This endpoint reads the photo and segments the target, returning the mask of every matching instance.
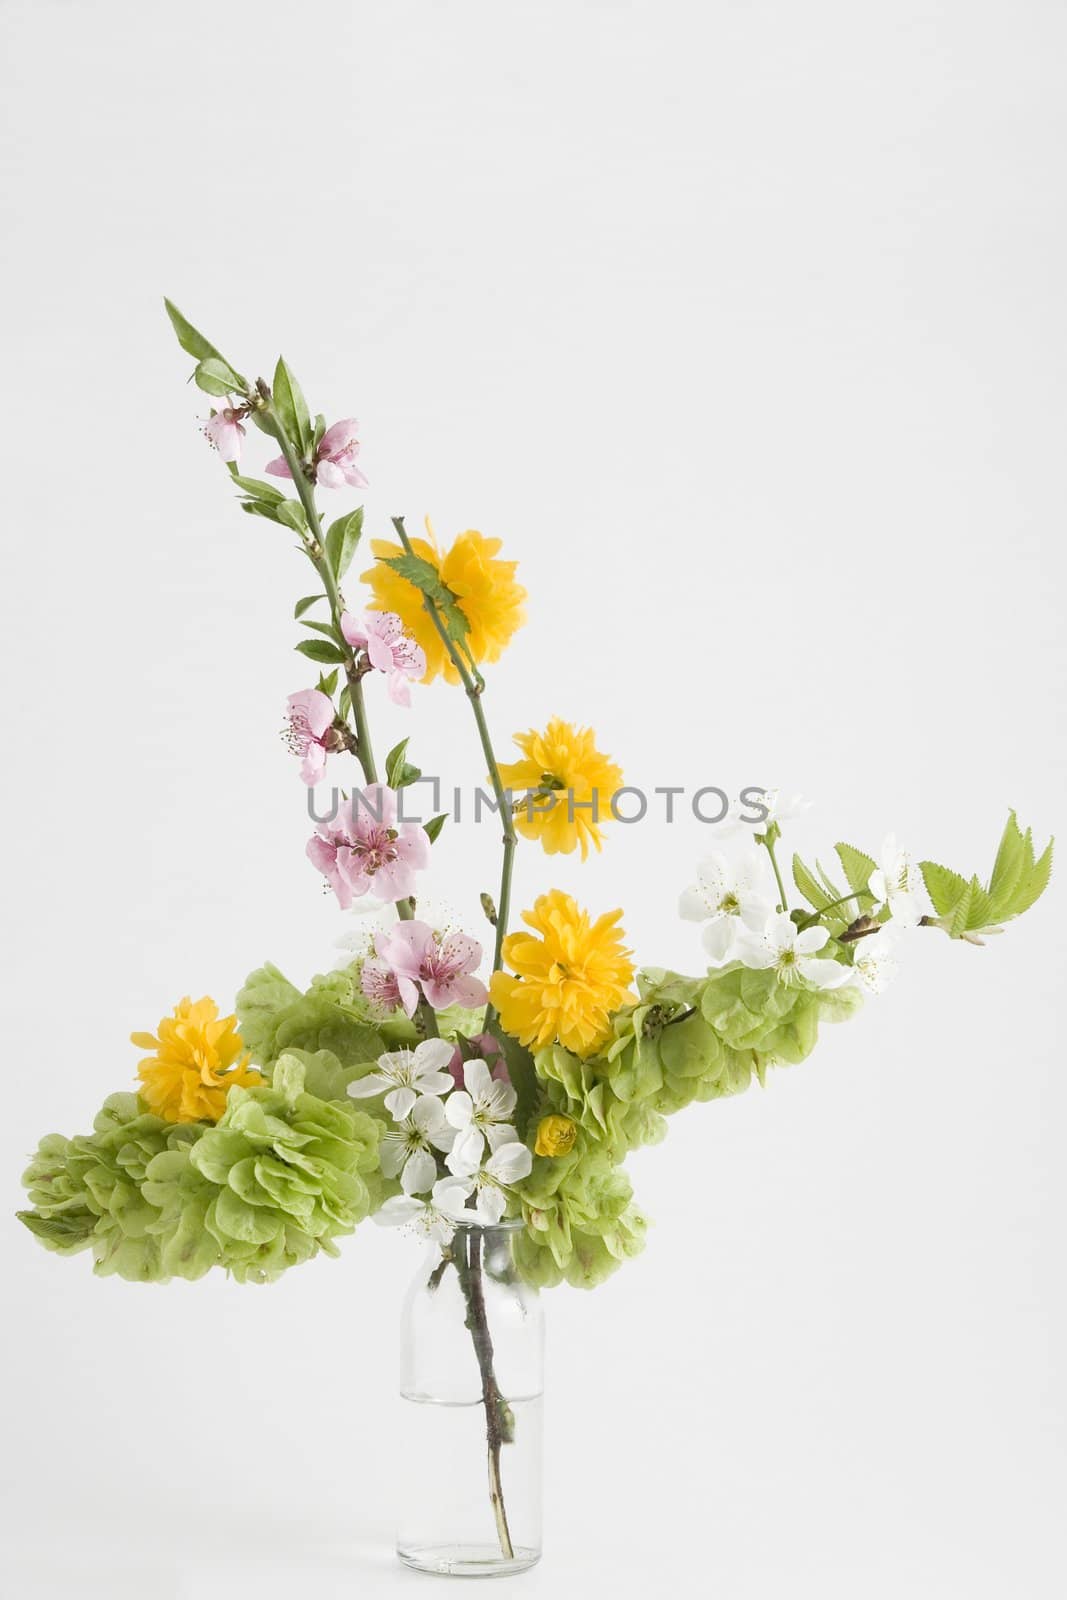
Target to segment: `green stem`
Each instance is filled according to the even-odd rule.
[[[874,895],[867,889],[855,890],[828,903],[809,914],[798,926],[798,931],[803,931],[811,926],[827,912],[832,910],[853,900],[864,898],[875,899]]]
[[[788,902],[781,873],[776,859],[773,841],[766,835],[762,835],[761,841],[768,852],[777,886],[779,895],[779,912],[788,912]]]
[[[304,540],[304,548],[323,584],[328,600],[338,647],[343,651],[356,737],[356,755],[368,785],[377,784],[379,779],[371,741],[361,678],[353,651],[345,641],[341,626],[345,605],[338,582],[327,557],[321,524],[314,496],[314,487],[273,408],[268,406],[267,413],[307,518],[310,538]],[[426,1036],[438,1037],[436,1014],[429,1002],[421,997],[417,1013]],[[409,921],[414,918],[414,908],[408,899],[395,903],[400,920]]]
[[[517,841],[510,800],[502,780],[482,704],[484,681],[473,662],[468,662],[451,636],[437,608],[429,596],[423,595],[423,604],[457,672],[471,707],[503,827],[501,880],[496,906],[496,934],[492,972],[501,968],[503,944],[508,924],[514,855]],[[402,517],[394,517],[393,524],[404,551],[414,554]],[[486,1011],[484,1026],[488,1032],[497,1014],[491,1002]]]

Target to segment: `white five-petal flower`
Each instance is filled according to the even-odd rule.
[[[898,964],[894,954],[900,937],[889,924],[876,933],[865,936],[856,945],[852,970],[855,982],[869,993],[876,994],[882,993],[897,971]]]
[[[421,1095],[440,1095],[453,1087],[453,1077],[447,1068],[453,1057],[454,1047],[449,1041],[432,1038],[420,1042],[413,1051],[406,1050],[383,1054],[378,1060],[378,1070],[350,1084],[347,1091],[353,1098],[367,1098],[389,1090],[383,1103],[398,1123],[405,1120]]]
[[[499,1224],[507,1205],[507,1189],[530,1174],[532,1167],[532,1153],[513,1135],[511,1139],[498,1145],[487,1161],[461,1174],[458,1179],[465,1195],[473,1194],[475,1198],[474,1215],[478,1221],[488,1224]]]
[[[454,1173],[471,1173],[480,1166],[487,1140],[491,1151],[517,1138],[516,1129],[509,1121],[516,1104],[516,1092],[510,1084],[494,1080],[489,1067],[483,1059],[471,1059],[464,1064],[463,1072],[465,1089],[452,1091],[445,1106],[445,1116],[456,1131],[456,1139],[446,1163]]]
[[[800,819],[812,808],[812,803],[798,793],[787,793],[779,788],[759,789],[752,788],[743,792],[746,796],[758,794],[758,799],[738,799],[730,807],[725,818],[718,825],[720,838],[740,833],[755,834],[767,831],[774,822],[779,826]],[[750,814],[759,807],[767,812],[766,816],[761,819]]]
[[[383,1174],[391,1179],[399,1176],[403,1192],[409,1196],[429,1191],[438,1177],[436,1151],[449,1152],[456,1137],[456,1131],[447,1120],[443,1101],[437,1095],[425,1094],[416,1100],[408,1116],[401,1120],[398,1129],[385,1134],[380,1142],[380,1163]]]
[[[900,928],[916,927],[923,912],[925,889],[920,869],[907,853],[898,847],[895,835],[890,834],[883,844],[879,865],[868,880],[868,888],[875,901],[875,907],[888,906],[895,924]]]
[[[696,882],[682,893],[679,902],[679,913],[683,919],[705,923],[703,941],[711,966],[722,966],[737,958],[736,949],[738,938],[744,927],[761,929],[775,905],[764,891],[764,865],[756,847],[752,847],[740,861],[734,862],[722,853],[712,853],[698,864]]]
[[[828,936],[826,928],[812,927],[800,932],[787,913],[776,912],[767,921],[763,929],[758,933],[747,930],[738,942],[738,958],[749,968],[774,969],[780,982],[789,983],[802,979],[817,988],[828,989],[836,988],[850,980],[852,968],[829,959],[820,959],[814,954],[826,944]]]
[[[463,1213],[470,1187],[452,1177],[443,1177],[434,1184],[430,1198],[425,1200],[407,1194],[395,1196],[386,1201],[373,1216],[379,1225],[406,1227],[423,1237],[444,1246],[451,1240],[454,1232],[455,1218]]]

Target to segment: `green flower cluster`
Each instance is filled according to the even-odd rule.
[[[365,999],[359,984],[360,962],[316,977],[303,993],[269,963],[251,973],[236,999],[239,1032],[255,1064],[269,1072],[280,1055],[292,1050],[332,1052],[348,1073],[347,1082],[366,1074],[384,1051],[415,1047],[422,1035],[401,1010],[384,1017]],[[479,1032],[482,1024],[482,1014],[451,1006],[437,1013],[438,1028],[445,1037]]]
[[[175,1275],[195,1280],[217,1265],[242,1281],[265,1282],[321,1251],[336,1255],[335,1238],[348,1233],[380,1203],[382,1191],[377,1155],[382,1123],[331,1092],[344,1076],[338,1060],[326,1051],[313,1056],[293,1052],[278,1059],[269,1086],[232,1089],[219,1124],[170,1124],[142,1111],[135,1095],[113,1095],[96,1120],[94,1134],[67,1139],[55,1134],[44,1139],[24,1179],[33,1207],[19,1217],[47,1247],[65,1254],[91,1248],[95,1271],[139,1281],[163,1281]]]
[[[631,1149],[660,1141],[667,1132],[665,1117],[692,1103],[743,1092],[755,1076],[762,1082],[769,1064],[801,1062],[815,1046],[819,1023],[851,1015],[862,1003],[861,991],[851,986],[829,991],[781,981],[776,973],[734,966],[695,980],[654,968],[638,975],[639,1002],[615,1016],[615,1037],[601,1055],[583,1062],[557,1044],[533,1057],[541,1096],[523,1132],[533,1147],[539,1118],[553,1113],[569,1118],[578,1128],[574,1145],[564,1156],[535,1158],[533,1172],[519,1187],[525,1230],[517,1245],[517,1260],[524,1275],[542,1287],[565,1281],[587,1288],[596,1285],[642,1247],[646,1224],[633,1206],[630,1182],[619,1166]]]

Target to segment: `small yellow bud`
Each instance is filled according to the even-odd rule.
[[[573,1147],[577,1136],[577,1124],[570,1118],[560,1114],[550,1114],[542,1119],[538,1125],[534,1151],[538,1156],[557,1157],[567,1154]]]

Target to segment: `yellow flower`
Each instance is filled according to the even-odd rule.
[[[163,1018],[158,1026],[158,1037],[143,1031],[130,1035],[134,1044],[156,1052],[139,1063],[138,1075],[142,1082],[141,1096],[150,1111],[170,1122],[218,1121],[225,1109],[227,1091],[234,1085],[249,1087],[262,1083],[260,1074],[247,1066],[248,1057],[237,1029],[236,1016],[219,1018],[217,1003],[206,997],[194,1003],[187,996],[174,1009],[173,1017]]]
[[[541,1119],[537,1128],[534,1151],[537,1156],[557,1157],[567,1154],[573,1148],[577,1135],[577,1124],[570,1118],[561,1114],[550,1114]]]
[[[584,862],[591,842],[600,851],[603,842],[599,822],[611,818],[610,801],[622,784],[622,770],[595,746],[595,734],[589,729],[579,729],[559,718],[552,718],[542,734],[534,730],[513,736],[525,759],[500,766],[504,787],[538,797],[516,806],[515,827],[523,836],[540,841],[546,854],[570,853],[579,845]]]
[[[415,554],[431,562],[448,588],[454,593],[470,628],[465,645],[476,663],[495,662],[525,619],[526,592],[515,580],[517,563],[497,559],[502,541],[471,530],[459,534],[448,551],[439,549],[427,518],[427,540],[417,538],[410,540]],[[459,682],[458,674],[415,586],[383,563],[385,559],[403,554],[400,545],[378,540],[371,542],[377,564],[362,575],[372,590],[377,609],[396,613],[426,655],[427,669],[422,682],[430,682],[441,672],[449,683]]]
[[[592,1055],[611,1035],[611,1013],[629,1000],[628,985],[634,972],[617,925],[622,911],[606,913],[593,922],[568,894],[555,889],[539,897],[523,919],[538,937],[518,931],[504,940],[503,957],[517,975],[494,971],[490,983],[490,997],[505,1030],[535,1050],[557,1041],[580,1058]]]

